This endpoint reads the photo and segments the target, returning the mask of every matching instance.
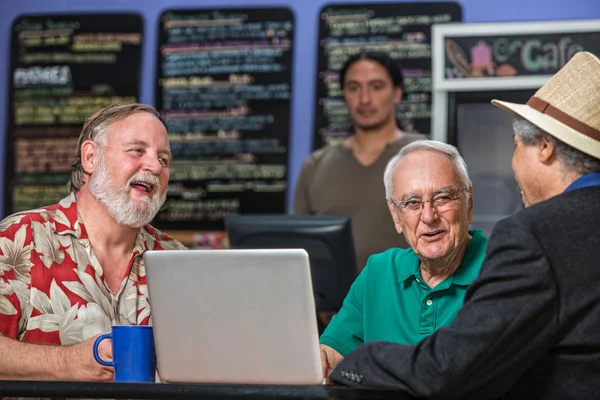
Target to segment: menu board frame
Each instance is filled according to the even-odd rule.
[[[296,29],[296,16],[292,8],[284,5],[264,6],[246,6],[240,5],[214,8],[200,7],[175,7],[163,10],[159,16],[158,27],[156,57],[155,104],[169,129],[165,108],[163,106],[163,89],[161,81],[165,78],[162,71],[163,57],[161,50],[162,46],[166,44],[165,33],[163,29],[164,17],[167,13],[184,14],[222,13],[225,15],[249,13],[256,18],[275,12],[278,16],[270,18],[265,16],[259,20],[264,21],[290,23],[291,27],[289,35],[284,38],[289,39],[289,48],[285,57],[289,57],[289,65],[286,65],[285,73],[289,78],[284,82],[289,88],[289,98],[285,99],[285,113],[272,111],[275,120],[280,119],[279,126],[268,123],[266,130],[273,131],[264,137],[268,139],[276,137],[276,129],[287,131],[286,136],[277,136],[281,141],[281,149],[285,148],[285,155],[281,155],[281,162],[277,165],[284,165],[285,171],[281,181],[286,183],[282,190],[272,192],[268,196],[268,190],[261,193],[257,190],[259,199],[255,203],[258,208],[254,211],[247,211],[250,204],[248,197],[253,195],[248,193],[239,195],[240,199],[239,214],[256,213],[264,214],[273,213],[282,214],[286,212],[292,140],[291,133],[292,128],[294,72]],[[173,235],[195,232],[225,232],[224,216],[207,221],[196,219],[168,221],[160,219],[163,213],[169,211],[169,201],[176,196],[168,194],[166,203],[153,222],[154,226]],[[183,191],[182,200],[188,188],[191,192],[196,187],[200,192],[205,191],[203,186],[207,180],[203,179],[181,181],[170,179],[170,187],[177,183]],[[173,134],[169,132],[175,164],[181,160],[173,149],[175,143]],[[223,77],[227,73],[205,73],[205,77]],[[283,108],[283,101],[273,99],[275,106],[275,110]],[[263,154],[263,160],[272,160],[279,155]],[[246,138],[257,139],[256,135],[246,134]],[[256,107],[259,111],[264,109],[266,103]],[[262,81],[253,81],[260,85],[264,83],[265,75]],[[184,76],[195,76],[194,72]],[[240,137],[245,136],[242,128]],[[265,161],[266,166],[273,161]],[[274,196],[278,198],[269,203]],[[250,104],[256,100],[249,99]],[[250,75],[258,73],[246,72]],[[214,110],[208,107],[204,110]]]
[[[488,38],[507,38],[508,46],[512,46],[513,51],[524,53],[522,43],[517,43],[521,35],[530,38],[533,34],[542,39],[546,36],[554,36],[562,34],[598,33],[600,38],[600,20],[588,20],[550,21],[528,22],[456,24],[446,24],[434,25],[432,30],[433,72],[433,80],[434,90],[454,91],[527,89],[541,86],[558,69],[550,68],[544,73],[524,75],[502,76],[494,75],[482,77],[466,77],[458,76],[450,77],[446,75],[449,58],[457,58],[449,53],[446,44],[448,40],[458,41],[462,38],[474,39],[484,41]],[[543,51],[540,47],[532,50],[532,52],[538,52],[540,57]],[[564,60],[560,61],[561,66],[568,60],[560,54],[557,55]],[[560,53],[569,51],[569,50],[561,44]],[[572,43],[565,46],[573,46]]]
[[[139,101],[142,83],[141,78],[145,25],[142,15],[137,12],[109,12],[95,13],[87,12],[83,13],[33,13],[21,14],[12,21],[10,33],[10,59],[7,74],[8,83],[6,127],[5,136],[5,165],[3,191],[3,212],[6,216],[18,211],[13,208],[13,191],[17,183],[15,147],[17,142],[16,131],[18,127],[15,118],[16,90],[14,76],[17,68],[39,67],[69,66],[69,79],[73,86],[75,92],[84,88],[99,90],[105,86],[108,93],[123,97],[131,97]],[[84,83],[76,78],[83,76],[82,70],[89,66],[93,74],[104,68],[107,63],[92,63],[86,64],[80,60],[76,62],[40,62],[28,64],[20,62],[18,58],[23,52],[19,42],[18,24],[24,21],[42,24],[43,29],[60,32],[56,35],[45,35],[44,38],[55,36],[55,40],[60,40],[61,34],[70,29],[63,29],[66,21],[77,22],[76,32],[84,34],[132,34],[139,35],[139,43],[125,55],[125,60],[132,76],[137,77],[132,81],[128,80],[127,91],[132,90],[133,94],[117,92],[111,82],[96,82],[93,77]],[[35,140],[35,138],[46,139],[60,138],[71,139],[76,143],[82,123],[28,124],[24,127],[45,127],[50,131],[56,128],[55,132],[64,129],[73,129],[73,135],[43,136],[34,133],[30,136],[23,136]],[[113,30],[115,19],[125,20],[127,28]],[[66,187],[70,172],[70,167],[68,172],[55,173],[59,178],[63,175],[67,178],[59,183]],[[76,149],[74,145],[69,151],[68,164],[72,162]],[[52,199],[40,206],[51,205]],[[122,73],[118,80],[124,80]],[[35,30],[36,26],[32,25],[30,29]],[[79,44],[85,48],[85,43]],[[57,48],[61,44],[54,44]],[[40,187],[47,183],[42,182]],[[102,21],[107,19],[109,23]],[[49,44],[43,41],[44,45]]]
[[[446,39],[475,38],[484,39],[488,37],[513,37],[537,35],[551,35],[588,32],[600,34],[600,19],[588,20],[521,22],[499,23],[472,23],[466,24],[458,23],[433,25],[432,30],[433,83],[433,98],[432,108],[433,114],[431,139],[448,142],[448,124],[449,92],[480,92],[484,91],[495,92],[518,90],[537,89],[543,85],[556,70],[549,69],[547,73],[536,75],[471,77],[463,78],[457,77],[447,78],[446,73],[446,66],[449,61],[446,52]],[[596,55],[600,55],[600,48]]]
[[[444,23],[463,20],[463,10],[461,4],[456,1],[437,1],[433,2],[421,2],[371,3],[365,4],[332,2],[323,5],[319,11],[318,41],[316,51],[316,64],[317,74],[315,82],[315,111],[313,124],[312,145],[313,150],[327,146],[326,134],[329,124],[325,107],[327,100],[338,107],[343,107],[343,97],[329,97],[326,79],[331,79],[335,81],[337,77],[330,78],[326,77],[331,70],[335,74],[338,70],[328,68],[326,42],[330,36],[325,13],[331,9],[340,13],[339,18],[347,18],[348,11],[364,11],[377,18],[393,18],[399,21],[406,20],[405,26],[414,27],[414,31],[409,28],[396,32],[382,32],[381,36],[388,41],[382,41],[372,33],[367,36],[349,36],[368,42],[360,45],[349,44],[358,49],[354,52],[377,45],[390,47],[389,43],[393,41],[403,41],[407,43],[397,44],[394,50],[405,48],[407,53],[423,51],[416,48],[411,50],[412,46],[418,46],[424,43],[429,46],[429,59],[432,55],[430,30],[435,21],[445,19],[440,16],[448,15]],[[426,72],[432,74],[423,78],[430,78],[433,73],[430,61],[425,61],[427,57],[412,56],[408,59],[394,58],[399,61],[404,72],[406,88],[396,114],[398,119],[402,121],[406,114],[400,108],[410,107],[411,103],[417,107],[413,110],[417,116],[422,110],[419,106],[422,98],[425,103],[431,103],[432,91],[424,90],[418,85],[413,90],[409,88],[412,75],[417,79],[420,72]],[[408,131],[429,134],[431,130],[430,117],[415,116],[411,121],[415,124],[414,129],[409,126],[402,126]],[[348,129],[341,129],[331,136],[333,142],[341,140],[351,134]],[[410,17],[430,17],[427,23],[418,23],[423,19]],[[350,127],[351,121],[345,116],[346,128]],[[344,42],[336,45],[345,45]]]

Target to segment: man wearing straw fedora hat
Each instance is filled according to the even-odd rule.
[[[439,330],[415,345],[407,346],[384,342],[370,342],[359,347],[340,362],[329,378],[335,382],[360,387],[384,387],[398,389],[419,397],[437,397],[535,399],[583,399],[600,398],[600,241],[596,233],[600,222],[600,60],[588,52],[579,52],[524,105],[493,100],[492,104],[516,116],[513,124],[515,145],[512,165],[526,208],[497,223],[489,241],[487,254],[479,276],[467,292],[464,305],[451,326]]]

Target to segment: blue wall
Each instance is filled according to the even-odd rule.
[[[234,6],[288,6],[295,12],[295,42],[293,88],[290,176],[287,205],[291,206],[293,188],[303,160],[310,152],[312,144],[312,127],[315,80],[318,12],[322,6],[334,1],[320,0],[0,0],[0,66],[0,107],[0,143],[4,142],[6,126],[8,71],[10,48],[10,28],[13,20],[21,14],[30,13],[123,12],[138,12],[143,16],[145,27],[141,103],[154,104],[155,53],[157,36],[158,17],[163,10],[169,8],[192,8]],[[600,18],[599,0],[458,0],[463,8],[464,22],[490,22],[581,19]],[[4,148],[0,150],[0,179],[4,178]],[[358,0],[347,0],[342,3],[366,3],[374,1]],[[3,194],[0,184],[0,209],[2,209]]]

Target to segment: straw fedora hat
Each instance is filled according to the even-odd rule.
[[[554,137],[580,151],[600,160],[600,59],[588,52],[578,52],[530,98],[526,104],[518,104],[495,100],[491,100],[493,105],[527,120]]]

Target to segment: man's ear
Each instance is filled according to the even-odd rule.
[[[468,202],[468,221],[469,225],[471,225],[473,221],[474,202],[473,197],[473,193],[472,188],[469,188],[468,191],[469,195]]]
[[[539,148],[538,154],[540,162],[544,164],[551,160],[555,153],[555,143],[552,141],[544,134],[540,139],[538,143],[538,150]]]
[[[401,101],[403,92],[401,91],[403,90],[398,87],[395,87],[394,90],[394,104],[399,104]]]
[[[399,234],[402,234],[402,226],[400,222],[400,218],[399,217],[397,208],[388,200],[387,201],[388,208],[389,210],[391,215],[396,229]]]
[[[96,171],[98,154],[99,149],[97,143],[91,140],[87,140],[82,143],[81,148],[81,160],[83,171],[88,174],[92,174]]]

